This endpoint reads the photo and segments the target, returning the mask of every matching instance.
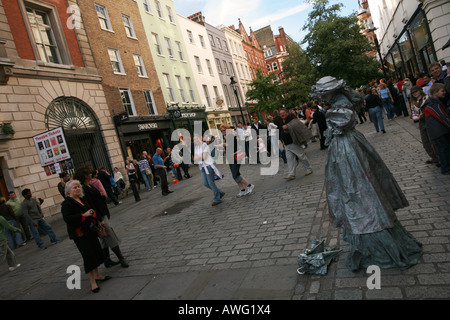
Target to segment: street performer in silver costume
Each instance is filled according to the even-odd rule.
[[[396,216],[395,211],[410,205],[395,179],[379,155],[363,135],[355,129],[356,117],[359,96],[353,90],[346,86],[346,82],[329,76],[321,79],[312,88],[312,97],[331,102],[332,107],[326,112],[327,128],[326,132],[328,149],[326,164],[326,188],[330,219],[334,227],[342,227],[343,239],[350,244],[350,251],[346,259],[346,265],[352,272],[372,265],[376,265],[382,268],[397,268],[404,270],[416,264],[422,254],[422,245],[401,225]]]

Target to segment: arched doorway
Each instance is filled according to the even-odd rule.
[[[112,174],[111,165],[97,118],[95,114],[92,110],[86,103],[79,99],[74,97],[59,97],[52,101],[48,107],[45,116],[45,124],[47,129],[51,130],[62,126],[73,164],[75,169],[83,166],[89,164],[96,169],[103,167]]]

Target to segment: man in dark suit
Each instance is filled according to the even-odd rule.
[[[319,128],[320,136],[320,149],[323,150],[327,148],[325,145],[325,139],[324,132],[326,131],[327,127],[325,115],[319,110],[318,105],[313,105],[311,108],[313,112],[312,121],[313,124],[317,123]]]

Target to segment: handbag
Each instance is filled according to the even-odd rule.
[[[146,168],[145,171],[146,175],[152,175],[152,172],[150,168]]]
[[[106,237],[107,235],[105,227],[99,222],[97,221],[94,222],[94,219],[92,219],[90,224],[89,227],[92,232],[96,233],[98,238],[102,239]]]
[[[101,223],[98,223],[97,227],[95,228],[97,228],[97,232],[98,238],[102,239],[106,237],[107,236],[106,229]]]
[[[235,153],[234,156],[235,160],[239,161],[245,158],[246,156],[245,152],[243,151],[239,151]]]

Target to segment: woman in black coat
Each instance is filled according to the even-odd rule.
[[[95,226],[102,223],[95,211],[84,198],[82,187],[78,180],[72,180],[66,183],[65,190],[66,198],[61,206],[61,210],[63,218],[67,225],[67,229],[70,239],[72,239],[83,257],[85,271],[89,278],[92,292],[97,293],[100,289],[97,284],[97,281],[105,281],[111,278],[108,276],[101,276],[98,271],[98,266],[104,262],[104,256],[95,230]]]
[[[86,201],[91,205],[93,209],[97,211],[99,216],[104,223],[107,235],[101,242],[105,259],[104,265],[108,268],[120,263],[122,267],[127,267],[129,266],[122,254],[119,246],[120,240],[115,233],[110,224],[110,212],[105,199],[96,188],[89,183],[92,178],[93,170],[88,166],[76,170],[76,171],[73,177],[81,182]],[[112,261],[110,258],[109,247],[114,252],[119,259],[119,262]]]

